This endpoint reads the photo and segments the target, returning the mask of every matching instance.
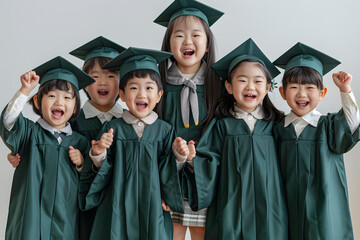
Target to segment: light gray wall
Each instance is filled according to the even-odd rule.
[[[162,10],[170,4],[172,0],[134,0],[130,1],[118,0],[64,0],[60,1],[48,0],[16,1],[2,0],[0,4],[0,44],[1,68],[0,107],[3,108],[20,86],[19,76],[23,73],[56,56],[61,55],[80,67],[82,62],[68,54],[68,52],[97,36],[102,35],[126,47],[131,46],[159,49],[166,29],[152,22]],[[212,28],[217,41],[217,53],[218,59],[250,37],[260,46],[270,59],[274,60],[299,40],[340,60],[342,64],[333,71],[345,70],[353,75],[353,88],[356,98],[360,100],[360,2],[356,0],[305,0],[301,1],[289,0],[238,0],[203,0],[201,1],[226,13]],[[351,212],[356,239],[360,239],[360,189],[357,185],[360,180],[359,168],[360,144],[349,153],[345,154]],[[5,232],[7,211],[13,170],[6,158],[8,150],[1,141],[0,146],[0,183],[0,217],[0,236]],[[338,90],[333,83],[330,74],[323,77],[329,92],[318,108],[322,113],[339,111],[341,105]],[[279,108],[287,112],[288,108],[276,91],[271,97]],[[281,81],[281,75],[276,80]]]

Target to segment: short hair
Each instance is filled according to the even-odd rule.
[[[135,77],[140,78],[145,78],[148,76],[157,84],[158,88],[158,92],[159,92],[164,89],[163,88],[163,87],[160,76],[158,73],[153,70],[147,69],[142,69],[138,70],[135,70],[128,73],[123,76],[121,80],[120,78],[120,87],[119,85],[120,90],[124,91],[125,93],[125,87],[129,80]]]
[[[284,89],[290,84],[294,83],[303,85],[308,84],[312,84],[316,85],[318,89],[322,90],[325,88],[324,87],[321,75],[315,70],[311,68],[307,67],[295,67],[284,74],[282,81],[282,85]]]
[[[67,81],[63,80],[56,79],[47,82],[40,86],[40,87],[36,95],[37,95],[37,103],[40,109],[36,108],[33,98],[30,99],[29,102],[32,106],[35,113],[40,116],[43,117],[41,109],[42,105],[41,106],[42,99],[44,95],[48,94],[49,91],[57,90],[66,91],[66,92],[72,90],[75,98],[75,112],[68,121],[70,121],[74,120],[79,116],[80,112],[80,97],[79,93],[77,89],[74,85]]]
[[[112,58],[102,57],[94,57],[96,58],[91,58],[87,61],[84,64],[82,69],[85,73],[89,74],[92,68],[98,63],[101,69],[104,65],[105,65],[112,60]],[[108,70],[113,73],[118,75],[120,74],[119,70]],[[88,98],[89,99],[91,100],[91,98],[87,91],[84,88],[83,90]],[[120,98],[119,97],[118,95],[115,101],[116,101]]]

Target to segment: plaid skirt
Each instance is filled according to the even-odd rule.
[[[171,216],[172,220],[174,223],[178,223],[184,226],[197,227],[205,227],[207,209],[203,209],[199,211],[192,211],[189,205],[188,201],[184,201],[184,213],[171,212]]]

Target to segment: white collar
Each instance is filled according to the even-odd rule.
[[[72,130],[71,125],[67,122],[65,127],[59,130],[53,127],[47,123],[44,119],[40,118],[37,121],[43,129],[47,130],[53,134],[56,132],[63,133],[67,134],[65,135],[70,135],[72,134]]]
[[[244,119],[246,116],[251,115],[255,118],[259,120],[264,118],[264,112],[262,107],[263,106],[259,104],[255,110],[253,112],[249,113],[246,112],[241,109],[235,105],[234,108],[235,112],[233,112],[236,119]]]
[[[291,111],[288,115],[286,115],[284,123],[284,127],[286,127],[296,120],[299,119],[301,119],[305,121],[309,124],[315,127],[317,127],[318,122],[322,114],[315,109],[313,110],[307,114],[301,117],[297,116],[296,114]]]
[[[87,119],[102,115],[106,113],[110,114],[116,118],[120,118],[122,116],[123,110],[121,106],[121,105],[116,102],[112,108],[107,112],[103,112],[94,107],[88,99],[83,106],[83,110],[85,117],[85,119]]]
[[[139,119],[132,114],[131,115],[130,111],[127,110],[123,112],[122,117],[125,122],[129,124],[134,124],[140,121],[142,121],[146,124],[152,124],[158,119],[158,115],[153,111],[147,116],[145,118]]]

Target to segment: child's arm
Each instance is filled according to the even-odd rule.
[[[111,128],[108,133],[103,133],[99,141],[92,140],[91,142],[92,146],[89,155],[90,157],[94,163],[96,167],[100,168],[106,156],[106,149],[108,149],[111,145],[113,141],[113,129]]]
[[[342,109],[343,107],[344,114],[352,133],[354,133],[357,128],[358,128],[360,121],[359,110],[353,93],[351,87],[352,76],[348,73],[341,71],[333,74],[333,80],[335,84],[339,89],[341,93]]]
[[[18,117],[25,105],[27,100],[27,98],[31,91],[36,87],[38,83],[40,78],[39,77],[34,71],[29,71],[21,76],[20,78],[21,84],[22,85],[20,89],[14,96],[8,105],[4,115],[4,118],[3,123],[7,130],[11,130],[15,123]]]

